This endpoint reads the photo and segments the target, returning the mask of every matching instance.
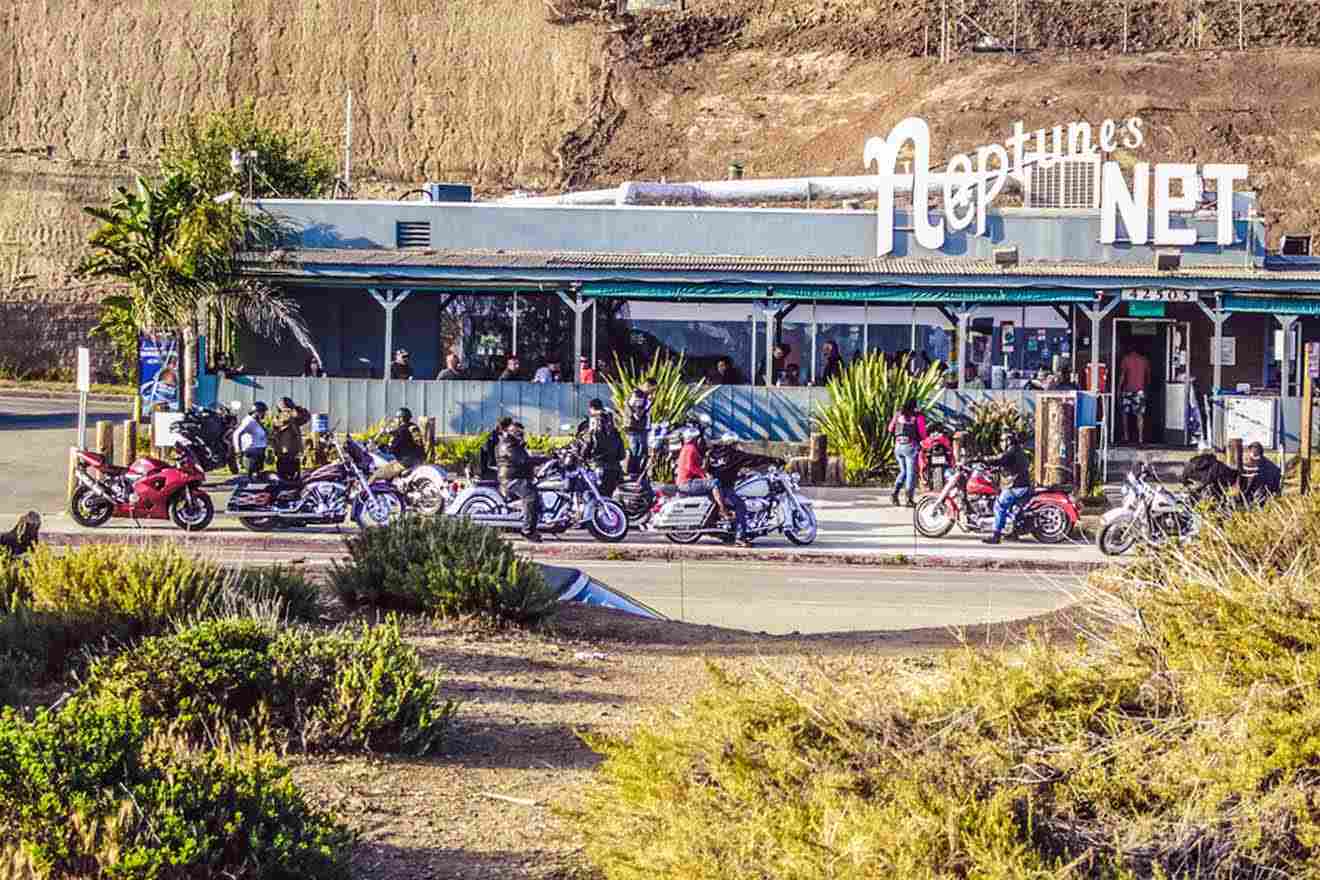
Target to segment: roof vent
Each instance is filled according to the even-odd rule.
[[[1280,254],[1286,256],[1311,256],[1311,236],[1298,234],[1283,234],[1280,245]]]
[[[429,249],[431,245],[431,225],[429,221],[398,221],[396,225],[396,248],[416,248]]]
[[[1055,160],[1047,164],[1039,161],[1030,167],[1025,180],[1024,205],[1029,208],[1099,209],[1100,177],[1101,167],[1098,156],[1074,156]]]

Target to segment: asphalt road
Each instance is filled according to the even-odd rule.
[[[9,514],[34,509],[47,515],[63,509],[69,448],[77,444],[77,402],[66,399],[49,399],[0,396],[0,513]],[[90,443],[96,420],[123,421],[131,416],[131,403],[89,402],[88,433]]]
[[[1042,575],[1003,571],[966,572],[931,569],[710,562],[641,562],[571,561],[555,559],[554,565],[579,568],[603,583],[623,591],[675,620],[775,634],[853,631],[885,631],[1004,622],[1047,613],[1073,604],[1082,580],[1072,575]],[[308,546],[308,553],[291,558],[288,552],[224,551],[221,560],[232,563],[263,564],[296,562],[319,569],[340,555],[333,548]]]

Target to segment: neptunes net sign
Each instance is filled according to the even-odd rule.
[[[867,169],[878,164],[878,213],[877,256],[891,254],[894,244],[894,195],[897,187],[911,188],[913,206],[927,206],[932,189],[942,189],[943,212],[933,220],[927,210],[914,210],[914,229],[918,244],[933,251],[943,247],[946,228],[959,232],[975,223],[977,235],[987,233],[987,210],[1011,177],[1024,174],[1030,166],[1045,167],[1065,158],[1108,156],[1118,149],[1137,150],[1145,143],[1144,122],[1135,116],[1124,121],[1106,120],[1097,129],[1082,121],[1028,132],[1019,121],[1007,141],[979,147],[973,157],[963,153],[951,157],[943,174],[930,171],[930,130],[925,120],[913,117],[901,121],[886,138],[874,137],[867,141],[863,154]],[[1215,182],[1218,245],[1234,243],[1232,185],[1247,178],[1246,164],[1209,164],[1199,167],[1184,163],[1156,164],[1152,175],[1150,162],[1134,163],[1130,189],[1119,162],[1105,159],[1101,165],[1101,242],[1114,244],[1120,216],[1130,243],[1189,247],[1198,242],[1195,228],[1173,228],[1170,218],[1174,213],[1195,211],[1200,205],[1205,180]],[[913,173],[896,174],[900,154],[911,143]],[[1153,236],[1151,229],[1153,195]]]

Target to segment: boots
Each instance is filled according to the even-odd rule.
[[[896,507],[899,506],[900,494],[900,486],[895,486],[891,494],[891,505]]]
[[[983,543],[989,545],[999,545],[1001,542],[1001,534],[995,531],[993,534],[983,539]]]
[[[915,508],[914,489],[908,489],[906,493],[906,506],[909,508]]]

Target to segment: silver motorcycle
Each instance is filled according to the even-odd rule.
[[[1185,494],[1174,494],[1159,484],[1147,462],[1139,462],[1125,478],[1121,505],[1108,511],[1102,518],[1096,545],[1107,556],[1123,555],[1139,542],[1156,548],[1171,541],[1181,541],[1194,536],[1201,528],[1201,517]]]
[[[407,501],[409,511],[429,515],[440,514],[453,499],[452,482],[447,471],[437,465],[424,464],[408,469],[390,452],[374,443],[368,443],[367,447],[375,470],[373,479],[388,479]]]
[[[736,483],[735,490],[746,506],[745,536],[749,540],[780,532],[793,544],[803,546],[812,544],[818,535],[818,523],[812,501],[799,493],[799,476],[772,467],[761,473],[753,474]],[[706,535],[729,543],[734,540],[734,524],[719,517],[717,507],[710,496],[677,496],[673,487],[662,487],[665,496],[659,511],[653,516],[650,528],[676,544],[693,544]]]
[[[599,541],[612,543],[622,541],[629,532],[629,519],[620,504],[600,493],[595,474],[570,447],[562,451],[539,468],[534,479],[541,501],[538,531],[548,534],[559,534],[574,528],[585,528]],[[520,530],[523,526],[521,503],[508,501],[493,482],[477,481],[460,491],[448,506],[454,516],[466,517],[477,523],[503,530]]]

